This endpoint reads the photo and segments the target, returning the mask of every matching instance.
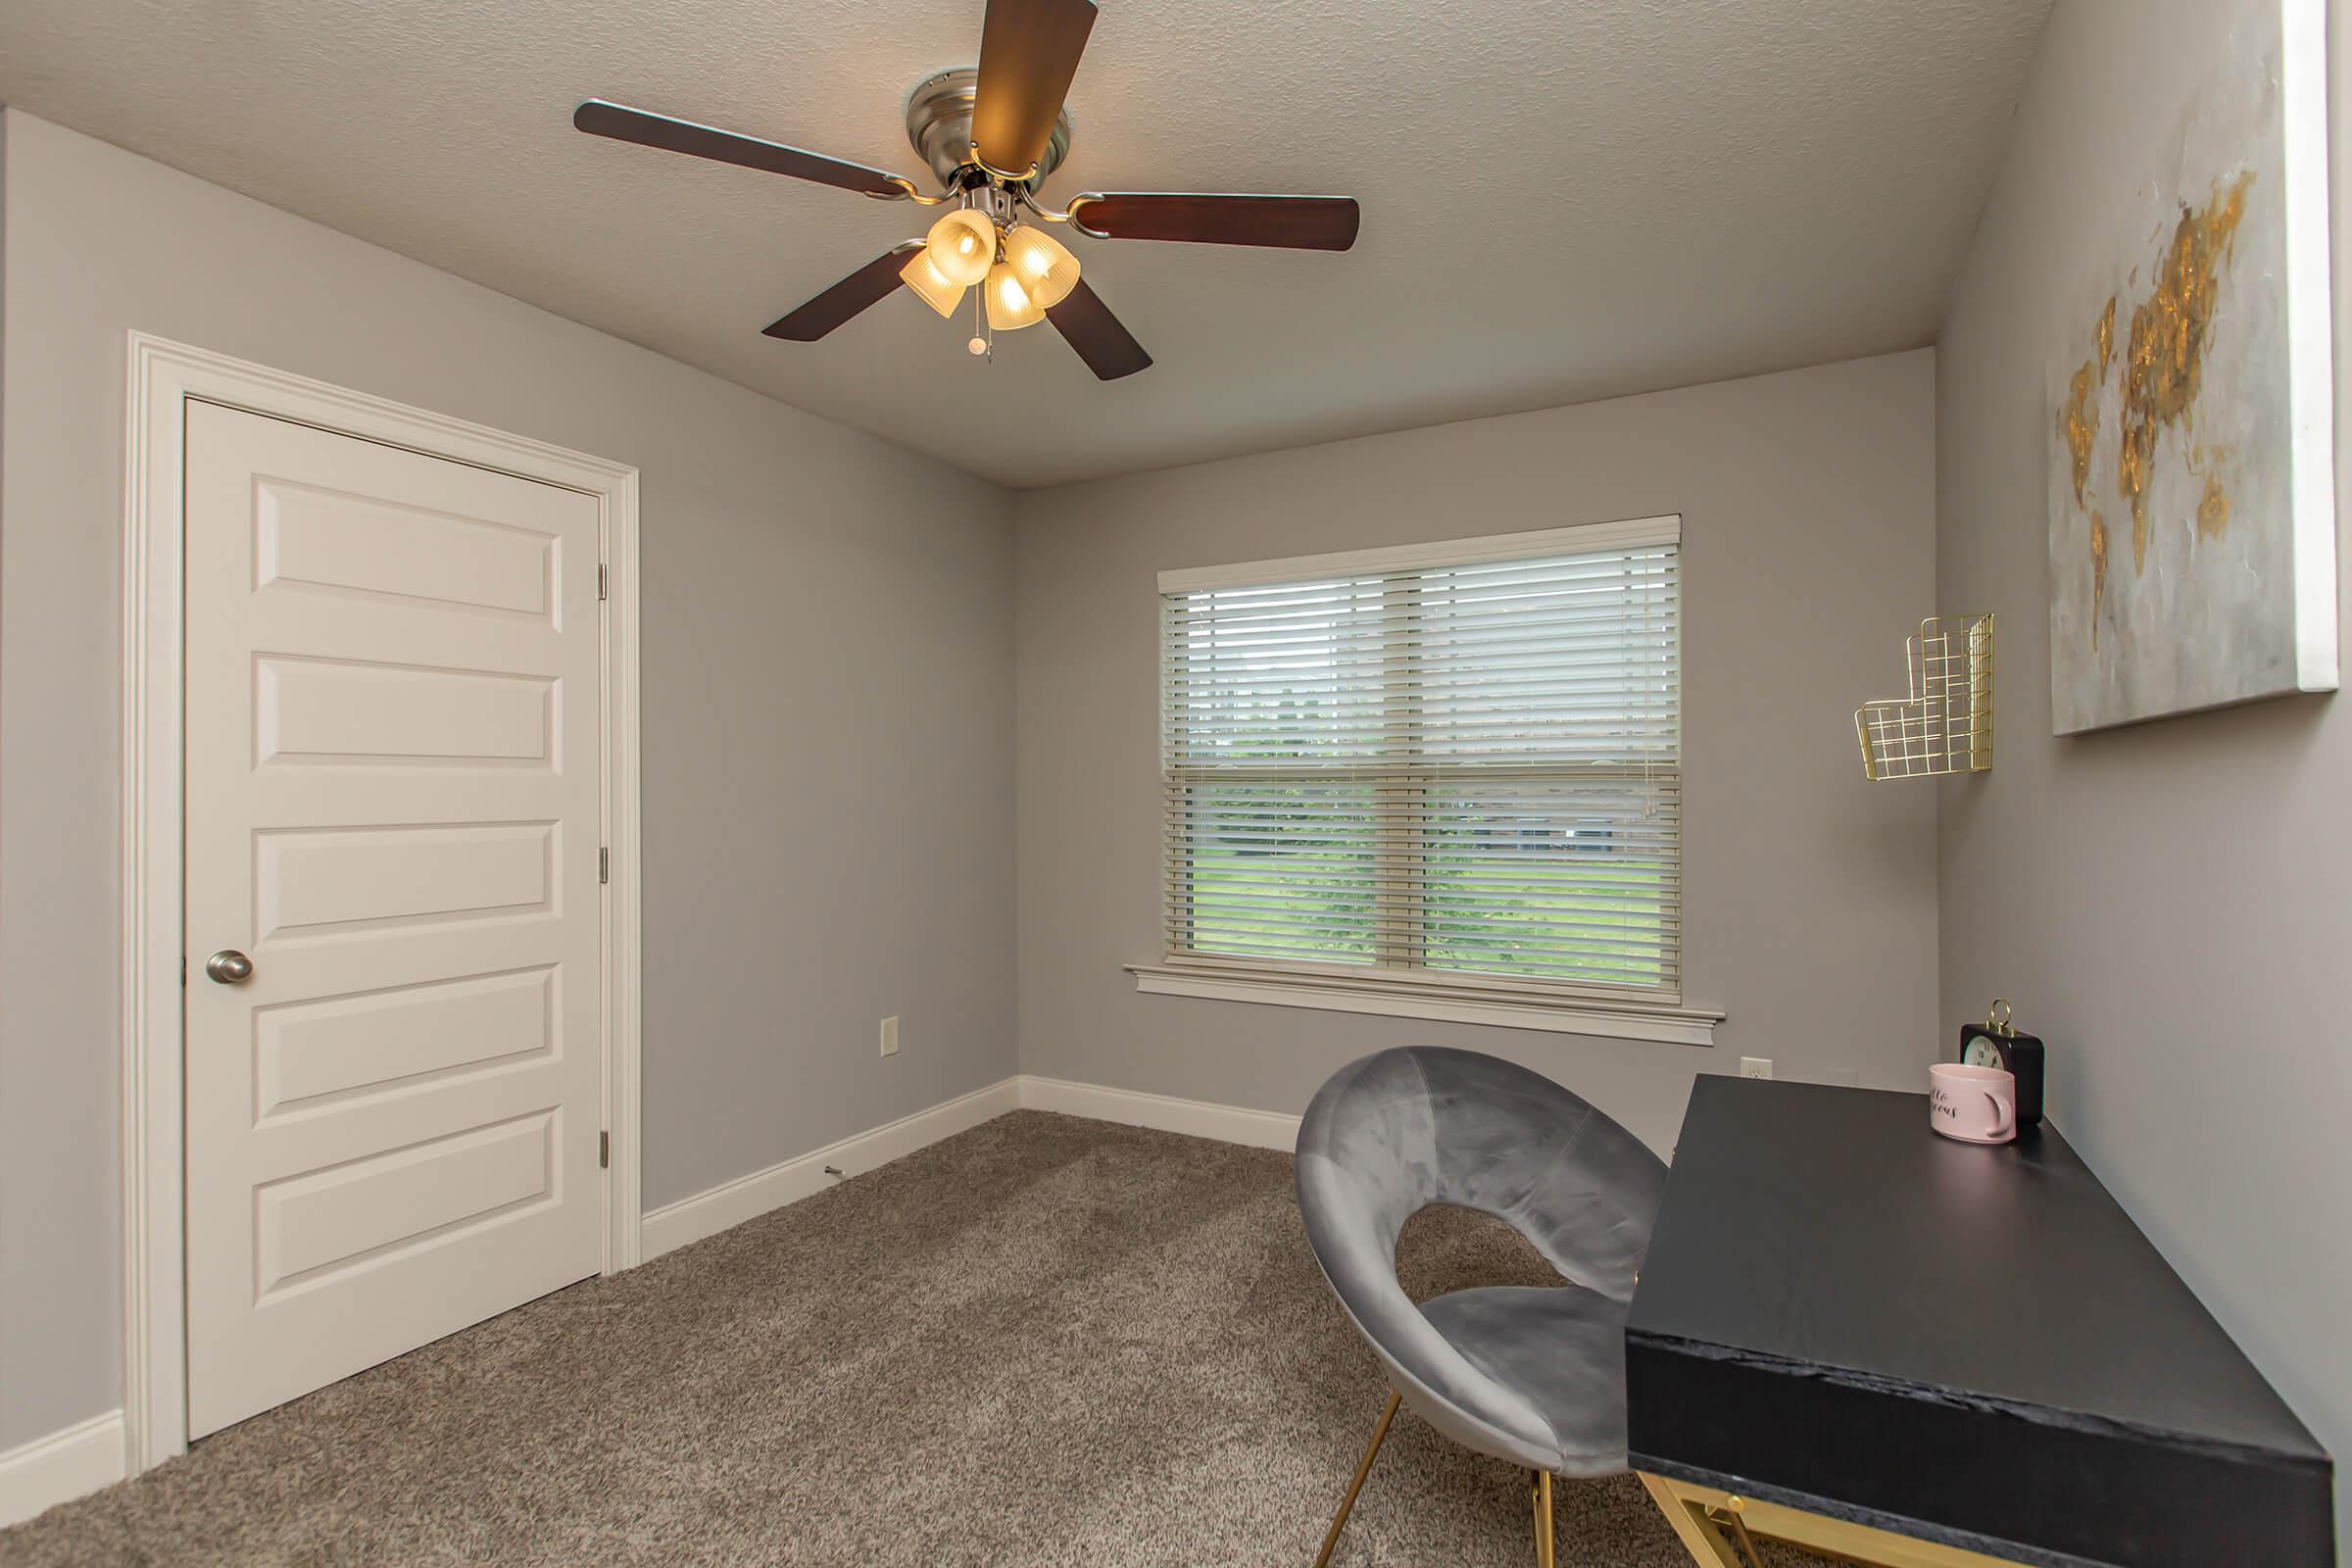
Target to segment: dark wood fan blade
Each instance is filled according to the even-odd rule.
[[[717,161],[877,196],[904,194],[903,186],[889,173],[826,156],[592,98],[578,106],[572,119],[577,129],[601,136]]]
[[[1040,160],[1065,98],[1096,16],[1094,0],[988,0],[976,79],[971,138],[987,165],[1009,175],[1020,175]]]
[[[1089,193],[1073,199],[1069,210],[1074,223],[1106,237],[1337,251],[1349,250],[1357,237],[1361,211],[1353,198],[1317,196],[1180,193]]]
[[[900,287],[906,257],[923,247],[922,240],[906,240],[763,329],[764,335],[789,340],[810,342],[821,339]]]
[[[1045,313],[1050,320],[1100,380],[1119,379],[1148,368],[1154,362],[1082,277],[1069,295]]]

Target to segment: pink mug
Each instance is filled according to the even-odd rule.
[[[2015,1080],[2013,1073],[1997,1068],[1939,1062],[1931,1067],[1930,1112],[1934,1131],[1953,1140],[1981,1144],[2006,1144],[2016,1136]]]

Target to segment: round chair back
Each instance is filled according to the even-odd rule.
[[[1666,1167],[1641,1141],[1574,1093],[1525,1068],[1492,1056],[1452,1049],[1407,1048],[1379,1053],[1343,1068],[1317,1092],[1302,1120],[1297,1148],[1297,1192],[1308,1239],[1337,1297],[1386,1367],[1397,1392],[1424,1419],[1464,1446],[1556,1474],[1591,1474],[1624,1468],[1622,1322],[1664,1187]],[[1610,1389],[1615,1422],[1615,1452],[1592,1443],[1592,1421],[1545,1405],[1563,1384],[1555,1373],[1512,1381],[1496,1376],[1497,1356],[1470,1357],[1400,1289],[1393,1260],[1404,1221],[1431,1204],[1452,1204],[1498,1217],[1528,1239],[1575,1290],[1591,1294],[1582,1321],[1613,1320],[1619,1333],[1518,1348],[1528,1356],[1613,1356],[1580,1386]]]

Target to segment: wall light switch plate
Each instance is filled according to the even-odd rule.
[[[891,1015],[881,1020],[880,1027],[879,1054],[885,1057],[897,1054],[900,1046],[899,1033],[899,1016]]]
[[[1744,1056],[1740,1059],[1739,1075],[1743,1078],[1762,1079],[1771,1079],[1773,1075],[1773,1064],[1770,1058]]]

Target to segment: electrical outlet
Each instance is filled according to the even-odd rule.
[[[900,1049],[899,1028],[900,1020],[896,1014],[882,1019],[880,1024],[879,1054],[885,1057],[896,1054]]]
[[[1770,1058],[1744,1056],[1740,1059],[1739,1077],[1755,1079],[1771,1079],[1773,1075],[1773,1064]]]

